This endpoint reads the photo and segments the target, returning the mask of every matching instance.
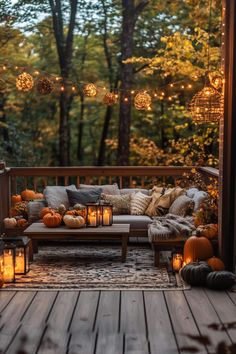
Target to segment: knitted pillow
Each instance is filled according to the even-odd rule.
[[[131,215],[144,215],[146,210],[148,206],[151,201],[152,197],[151,196],[147,196],[140,192],[133,194],[131,194],[131,206],[130,211],[131,209]]]
[[[184,217],[187,215],[188,215],[192,214],[194,207],[194,203],[193,199],[190,198],[185,195],[182,195],[175,199],[175,200],[172,204],[169,209],[169,213],[172,214]]]
[[[154,187],[152,191],[151,197],[152,197],[151,201],[147,208],[145,212],[146,215],[151,216],[155,216],[157,215],[156,211],[160,198],[163,194],[164,192],[164,188],[162,187]]]
[[[102,193],[101,195],[101,199],[112,204],[113,206],[113,214],[116,215],[126,214],[130,214],[130,206],[131,194],[115,195],[111,195]]]

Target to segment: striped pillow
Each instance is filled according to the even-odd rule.
[[[139,192],[138,193],[132,194],[131,195],[131,204],[130,211],[131,215],[144,215],[147,208],[152,199],[152,197],[144,195],[143,193]]]

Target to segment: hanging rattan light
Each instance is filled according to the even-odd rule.
[[[190,103],[190,110],[193,121],[198,124],[210,123],[219,122],[223,115],[223,98],[222,94],[209,85],[205,85],[205,87],[195,95],[192,99]]]

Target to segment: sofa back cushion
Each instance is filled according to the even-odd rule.
[[[44,191],[44,195],[47,203],[49,207],[54,208],[54,209],[58,208],[60,204],[64,204],[67,209],[69,208],[69,202],[66,190],[67,189],[76,191],[76,187],[75,185],[71,185],[69,186],[47,186]]]
[[[168,213],[181,216],[184,217],[192,214],[194,207],[194,203],[193,199],[185,195],[182,195],[177,198],[174,201],[170,207]]]
[[[81,190],[90,189],[88,190],[95,189],[101,189],[103,193],[111,195],[120,195],[120,190],[117,184],[118,183],[115,183],[111,185],[93,185],[81,184],[79,185],[79,189]]]
[[[125,189],[120,189],[120,191],[121,195],[126,194],[131,194],[140,192],[146,195],[149,195],[149,191],[148,189],[140,188],[123,188]]]

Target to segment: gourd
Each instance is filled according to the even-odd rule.
[[[85,223],[85,219],[81,216],[77,215],[68,215],[68,214],[63,217],[63,220],[66,226],[68,226],[70,228],[80,228],[84,227]]]
[[[28,221],[26,219],[22,218],[20,219],[18,219],[17,222],[17,226],[20,227],[24,227],[28,225]]]
[[[11,197],[11,201],[13,205],[17,203],[22,201],[21,195],[17,194],[16,195],[12,195]]]
[[[4,218],[4,224],[5,228],[12,228],[17,226],[17,222],[15,218]]]
[[[193,262],[184,266],[180,271],[181,277],[182,277],[184,281],[191,285],[205,285],[207,276],[211,271],[212,273],[212,268],[205,262]]]
[[[45,207],[41,209],[40,214],[40,218],[42,219],[46,214],[51,212],[52,210],[52,209],[48,207]]]
[[[211,243],[206,237],[198,236],[190,236],[186,241],[184,245],[184,253],[183,251],[184,258],[184,262],[187,263],[198,261],[204,261],[212,257],[213,255],[213,249]]]
[[[81,215],[82,217],[86,218],[86,206],[85,206],[81,204],[78,203],[74,205],[73,209],[77,211],[77,215]]]
[[[208,275],[206,279],[206,285],[211,289],[218,290],[222,290],[227,289],[231,287],[235,284],[236,278],[234,273],[226,271],[215,271],[208,274]]]
[[[211,257],[211,258],[207,260],[208,265],[214,270],[212,271],[221,271],[225,269],[225,267],[223,261],[219,258],[215,257]]]
[[[206,225],[201,225],[197,227],[196,233],[201,236],[203,236],[209,239],[210,239],[214,238],[218,236],[218,224],[208,224]]]
[[[34,198],[35,199],[44,199],[44,194],[42,193],[35,193]]]
[[[51,228],[60,226],[62,220],[62,216],[60,214],[53,211],[50,211],[50,212],[43,216],[43,222],[47,227],[51,227]]]
[[[57,210],[57,212],[63,216],[65,215],[63,214],[65,214],[67,209],[66,208],[64,204],[60,204]]]
[[[22,199],[27,201],[35,199],[35,192],[33,190],[25,189],[25,190],[21,192],[21,195]]]

